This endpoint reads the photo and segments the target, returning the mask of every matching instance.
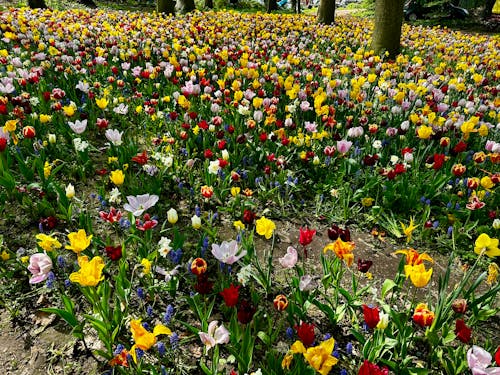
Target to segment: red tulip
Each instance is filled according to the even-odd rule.
[[[225,288],[222,292],[218,293],[224,298],[224,301],[227,307],[231,307],[236,306],[239,296],[239,290],[240,286],[234,286],[231,282],[230,287]]]
[[[305,347],[309,347],[313,345],[315,338],[314,328],[314,324],[304,323],[306,322],[301,322],[301,324],[294,327],[300,340],[304,345]]]
[[[358,374],[359,375],[388,375],[389,372],[387,367],[380,368],[380,367],[366,360],[365,360],[363,364],[360,368]]]
[[[456,323],[455,332],[456,335],[458,339],[462,342],[468,344],[471,339],[472,329],[466,325],[463,319],[457,319]]]
[[[301,245],[305,246],[309,245],[312,241],[313,238],[316,233],[316,230],[301,227],[300,229],[299,242]]]
[[[376,327],[380,320],[379,309],[378,307],[371,307],[367,305],[363,304],[362,306],[363,310],[364,319],[368,327],[372,329]]]

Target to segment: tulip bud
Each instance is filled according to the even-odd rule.
[[[51,133],[52,134],[48,134],[48,140],[50,144],[55,144],[56,142],[56,135]]]
[[[195,215],[191,218],[192,226],[194,229],[198,229],[201,228],[201,218],[199,216]]]
[[[170,224],[175,224],[178,220],[178,216],[177,211],[173,208],[171,208],[167,213],[167,219]]]
[[[24,138],[31,139],[35,137],[36,133],[35,128],[32,126],[25,126],[22,131],[23,135]]]
[[[198,276],[204,274],[207,270],[207,266],[208,268],[207,262],[202,258],[195,258],[191,264],[191,271],[193,274]]]
[[[465,299],[461,298],[459,299],[457,299],[452,302],[452,308],[456,313],[463,314],[467,311],[467,302]]]
[[[75,195],[75,190],[74,186],[70,183],[65,187],[66,196],[68,199],[72,199]]]
[[[287,308],[289,303],[287,297],[284,295],[281,294],[276,296],[273,302],[275,308],[279,311],[283,311]]]

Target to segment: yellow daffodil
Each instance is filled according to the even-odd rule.
[[[401,222],[400,223],[403,231],[407,239],[407,241],[405,242],[409,243],[410,242],[412,237],[412,233],[418,226],[419,225],[414,225],[414,221],[412,217],[410,220],[410,224],[407,226]]]
[[[46,179],[50,176],[52,169],[52,167],[48,161],[45,161],[44,168],[43,167],[44,178]]]
[[[130,353],[136,363],[137,363],[137,357],[135,349],[140,349],[144,351],[149,350],[156,342],[156,336],[163,334],[170,335],[172,334],[171,330],[167,327],[161,324],[154,327],[153,332],[147,331],[142,325],[140,320],[132,320],[130,323],[132,336],[135,344],[131,347]]]
[[[143,275],[148,275],[151,273],[151,269],[152,263],[148,259],[144,258],[141,260],[141,264],[144,268],[143,269]]]
[[[110,172],[110,179],[113,184],[117,186],[119,186],[123,184],[124,182],[125,176],[122,170],[115,170]]]
[[[241,220],[238,220],[233,222],[233,226],[234,226],[236,230],[244,230],[245,228],[245,226]]]
[[[476,240],[475,243],[474,252],[479,255],[484,254],[491,258],[496,256],[500,256],[500,250],[498,246],[499,244],[499,240],[495,238],[490,238],[486,233],[482,233]]]
[[[488,267],[488,276],[486,281],[488,285],[492,285],[497,282],[500,271],[500,267],[495,263],[490,263]]]
[[[270,220],[263,216],[260,219],[256,220],[256,231],[259,235],[263,236],[267,239],[270,239],[273,234],[273,232],[276,228],[276,226],[274,222]]]
[[[362,197],[361,204],[365,207],[371,207],[373,205],[374,199],[375,198],[368,197],[364,197],[363,199]]]
[[[16,130],[19,120],[15,119],[17,120],[10,120],[6,121],[4,126],[3,129],[4,132],[13,132]]]
[[[68,234],[68,238],[70,242],[70,245],[66,245],[65,248],[73,251],[79,255],[83,251],[90,245],[93,235],[87,236],[84,229],[81,229],[77,232],[73,232]]]
[[[94,257],[90,262],[87,256],[79,256],[78,259],[78,263],[80,267],[80,270],[71,274],[69,278],[71,282],[77,283],[83,286],[98,286],[96,285],[105,278],[102,275],[102,271],[105,265],[103,259],[98,256]]]
[[[36,236],[37,241],[38,239],[37,245],[41,247],[43,250],[48,251],[52,251],[56,249],[58,249],[62,247],[61,243],[55,238],[49,235],[48,235],[41,233],[37,235]]]
[[[0,255],[1,259],[4,261],[6,261],[10,259],[10,254],[5,250],[4,249]]]
[[[425,287],[429,282],[433,273],[433,269],[431,268],[428,270],[425,269],[425,265],[422,263],[415,265],[405,265],[404,270],[405,268],[405,274],[410,277],[412,282],[415,287],[420,288]]]

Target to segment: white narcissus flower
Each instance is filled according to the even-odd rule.
[[[220,245],[212,244],[212,253],[216,259],[225,264],[231,265],[240,259],[248,253],[245,249],[239,253],[238,244],[236,240],[231,241],[223,241]]]
[[[291,246],[290,245],[287,249],[287,253],[281,258],[278,259],[278,260],[282,267],[287,268],[293,268],[297,262],[298,260],[298,254],[296,249]]]
[[[217,174],[220,168],[219,160],[214,160],[216,161],[210,161],[208,169],[209,174]]]
[[[207,351],[216,345],[221,344],[225,344],[229,343],[230,332],[225,328],[223,324],[217,328],[218,321],[215,320],[210,323],[208,327],[208,331],[207,333],[199,331],[199,336],[202,342],[205,346]]]
[[[161,237],[160,241],[158,243],[159,248],[159,252],[161,256],[166,257],[168,254],[172,249],[171,244],[170,246],[171,241],[169,238],[165,237]]]

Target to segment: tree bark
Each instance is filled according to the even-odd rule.
[[[193,11],[197,8],[196,7],[194,0],[182,0],[180,1],[182,8],[182,13],[188,13]]]
[[[270,12],[278,9],[277,0],[268,0],[267,5],[267,12],[270,13]]]
[[[482,15],[483,19],[486,19],[492,16],[493,7],[494,7],[496,0],[485,0],[485,3]]]
[[[45,0],[28,0],[28,6],[31,8],[47,8],[47,6],[45,2]]]
[[[376,0],[375,7],[375,21],[371,47],[372,47],[377,54],[386,51],[390,57],[395,57],[400,51],[400,43],[403,14],[404,0]]]
[[[205,0],[205,7],[209,9],[213,9],[214,7],[214,5],[213,0]]]
[[[336,9],[335,5],[335,0],[321,0],[318,9],[317,17],[317,21],[318,23],[327,24],[333,24],[335,21],[335,9]]]
[[[157,0],[157,12],[159,13],[163,13],[175,15],[175,1],[173,0]]]

